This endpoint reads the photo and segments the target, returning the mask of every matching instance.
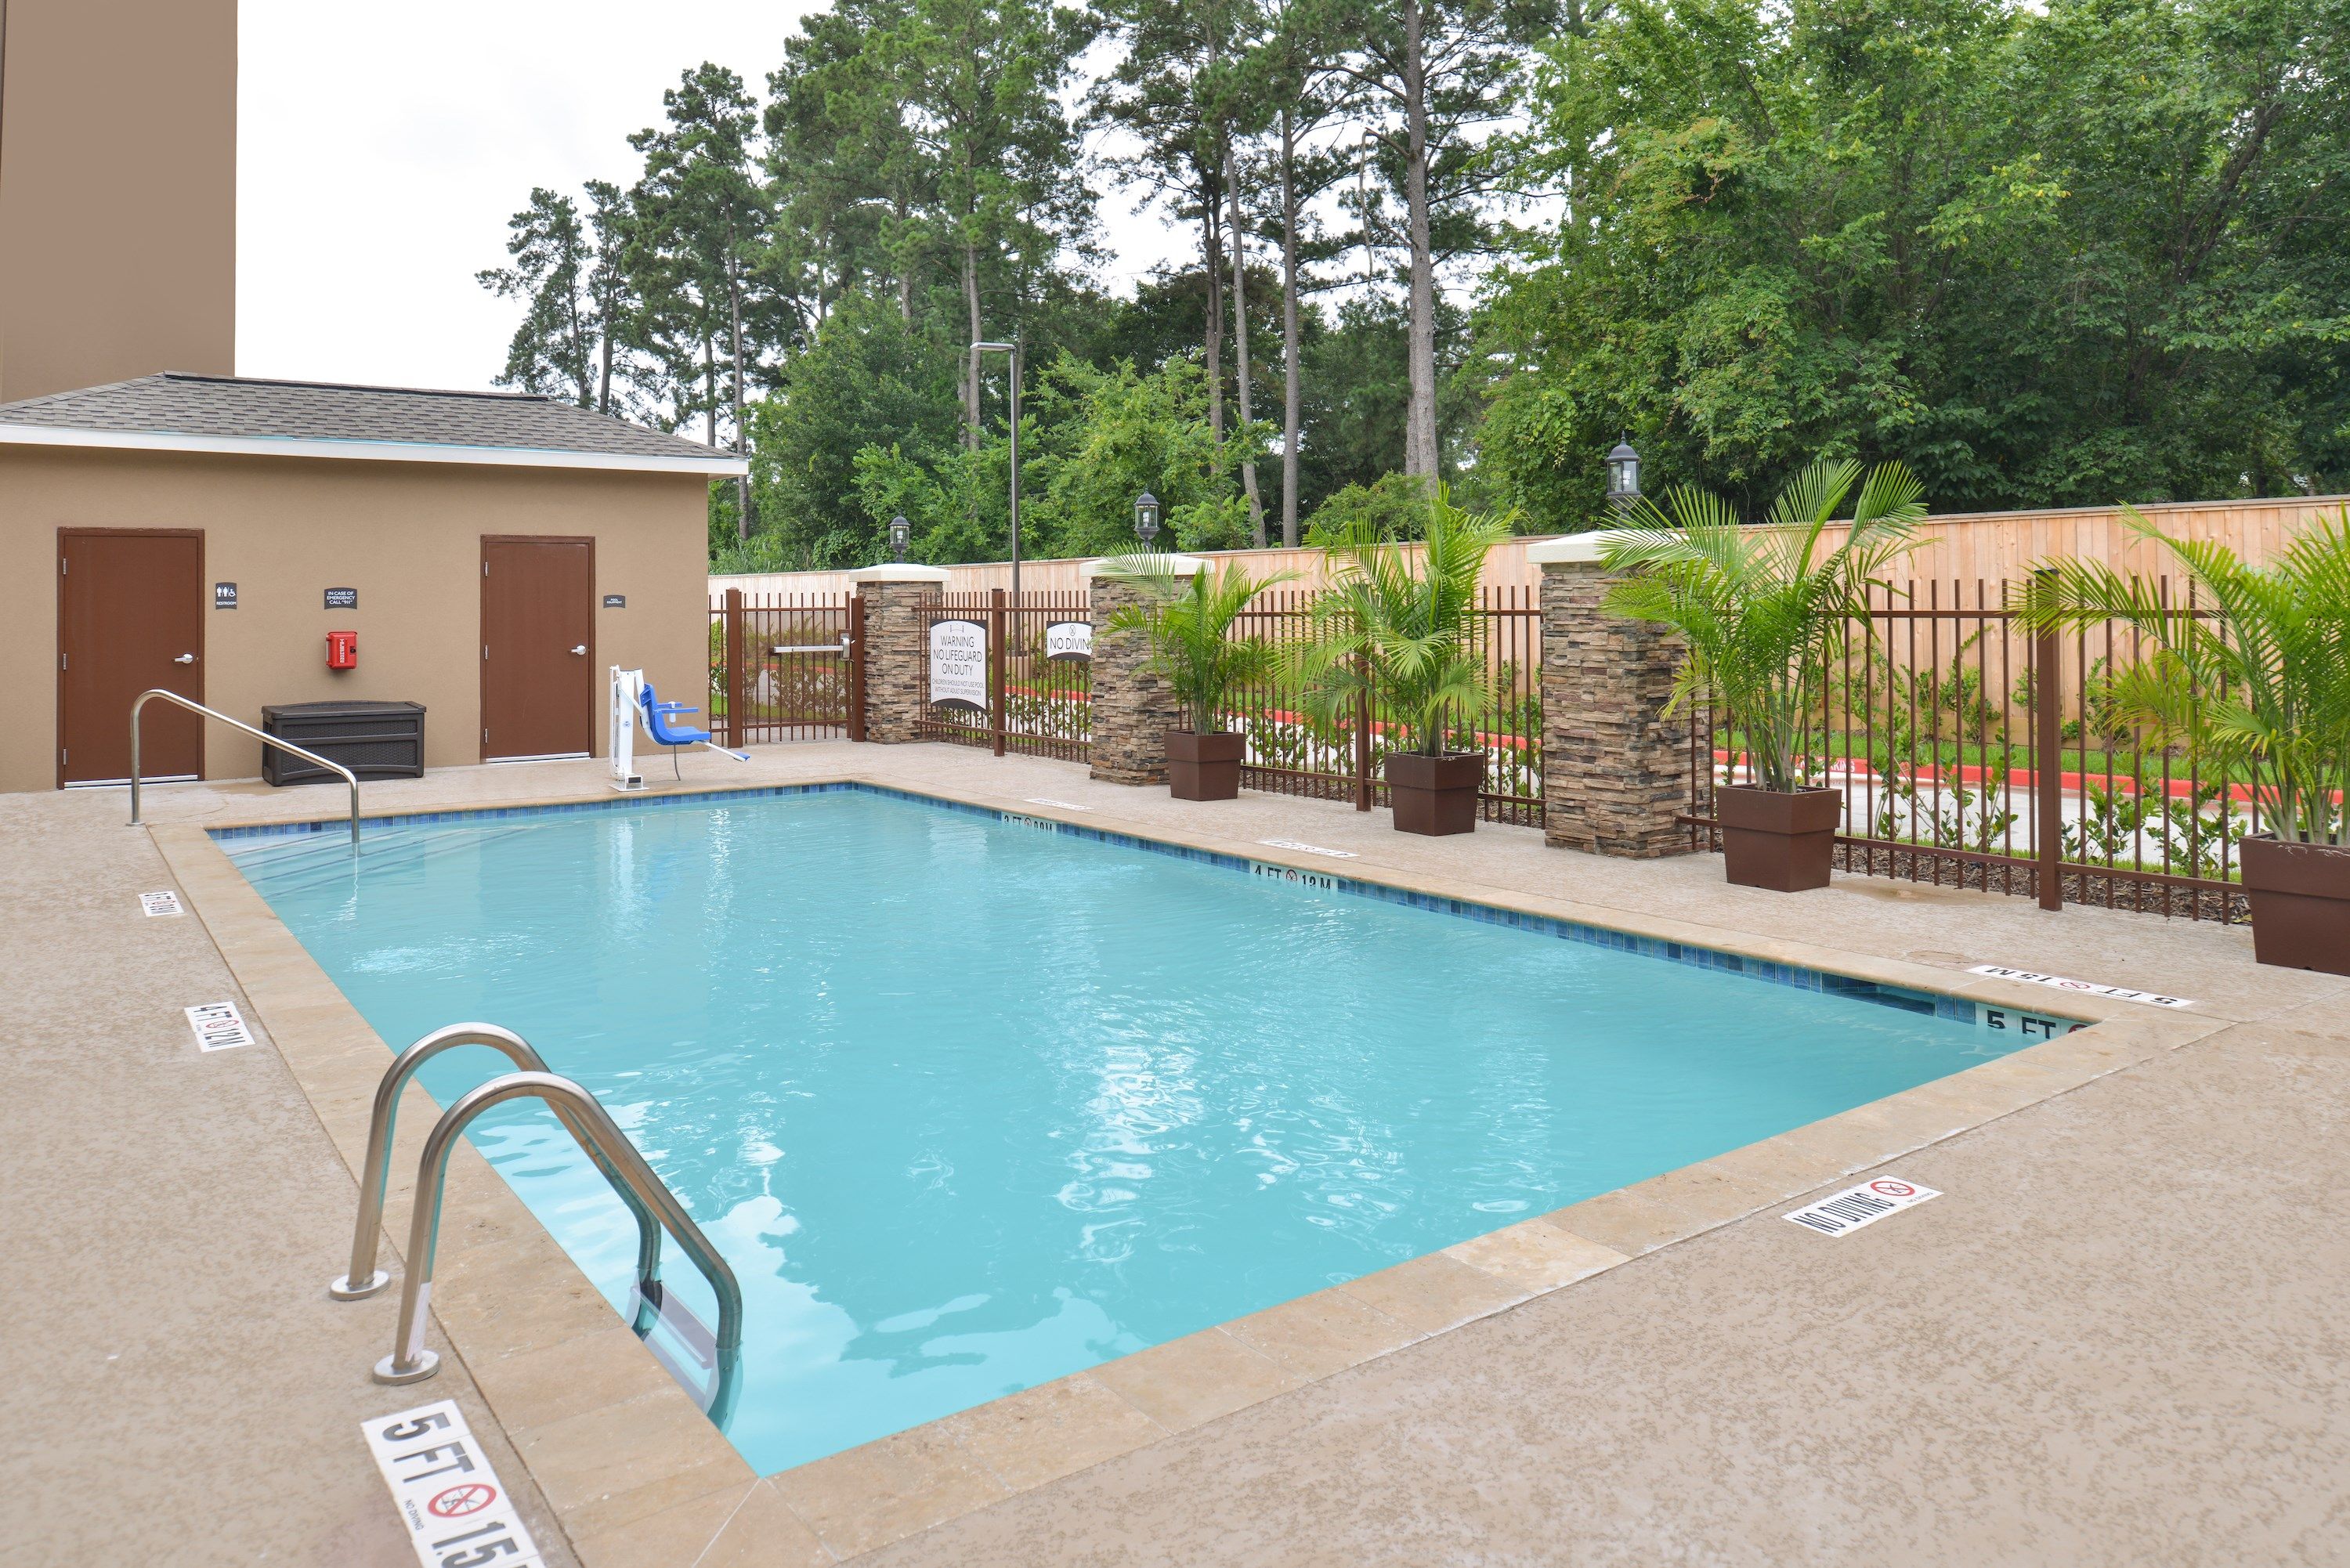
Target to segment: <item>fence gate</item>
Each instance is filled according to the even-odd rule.
[[[842,595],[783,595],[747,597],[739,589],[728,589],[723,604],[710,611],[708,712],[712,730],[732,745],[798,740],[863,737],[861,600]]]
[[[1091,742],[1091,626],[1088,596],[1082,592],[1024,593],[1016,597],[1001,589],[944,596],[918,611],[925,642],[919,664],[922,709],[915,729],[924,738],[990,748],[995,754],[1020,753],[1071,761],[1088,761]]]

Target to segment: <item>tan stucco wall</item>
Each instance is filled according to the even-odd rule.
[[[5,0],[5,58],[0,58],[0,402],[170,370],[233,374],[234,344],[237,11],[235,0]]]
[[[206,702],[253,724],[264,704],[344,698],[416,701],[426,704],[427,766],[467,765],[480,761],[480,538],[487,534],[594,536],[597,596],[626,594],[627,608],[598,610],[594,668],[598,693],[608,666],[641,667],[664,692],[702,707],[706,680],[706,482],[700,476],[457,465],[0,448],[0,791],[52,789],[57,779],[57,531],[61,526],[191,528],[205,531],[204,601],[216,579],[238,583],[239,608],[204,611]],[[208,723],[206,774],[215,780],[258,775],[260,743]],[[359,632],[359,668],[340,673],[324,668],[328,629]],[[324,588],[356,587],[358,610],[324,610]],[[606,747],[601,716],[593,728],[598,753]]]

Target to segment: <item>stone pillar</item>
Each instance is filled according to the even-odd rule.
[[[1543,570],[1543,759],[1545,837],[1548,845],[1620,857],[1646,858],[1690,852],[1690,830],[1674,819],[1688,807],[1690,775],[1688,716],[1662,717],[1680,657],[1679,638],[1660,627],[1604,614],[1598,605],[1617,577],[1600,565],[1596,536],[1586,534],[1530,545],[1527,558]]]
[[[1181,711],[1165,681],[1147,669],[1148,639],[1140,630],[1113,631],[1107,626],[1110,616],[1123,607],[1149,604],[1147,593],[1104,573],[1112,562],[1097,560],[1086,565],[1093,636],[1090,757],[1092,778],[1127,784],[1160,784],[1168,779],[1164,733],[1180,722]],[[1192,556],[1162,556],[1166,568],[1180,576],[1194,576],[1208,564]]]
[[[865,600],[865,739],[880,743],[905,743],[920,739],[913,727],[921,715],[928,628],[917,608],[938,599],[951,575],[940,567],[908,564],[884,564],[847,573]]]

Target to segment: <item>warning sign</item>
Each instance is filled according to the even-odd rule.
[[[176,891],[143,892],[139,896],[143,913],[150,918],[177,916],[184,912]]]
[[[1898,1210],[1940,1196],[1940,1192],[1891,1176],[1873,1179],[1784,1215],[1783,1218],[1826,1235],[1842,1235],[1872,1223]]]
[[[468,1483],[448,1489],[432,1498],[427,1504],[427,1511],[439,1518],[455,1518],[480,1511],[496,1501],[499,1495],[496,1487],[484,1483]]]
[[[363,1436],[386,1481],[422,1568],[466,1568],[493,1564],[497,1568],[543,1568],[543,1559],[454,1400],[447,1400],[362,1423]]]
[[[184,1010],[200,1051],[209,1052],[251,1045],[256,1042],[233,1001],[191,1006]]]
[[[2184,1008],[2195,1005],[2194,1001],[2160,993],[2077,980],[2029,970],[1994,964],[1972,965],[1970,972],[2076,992],[2168,1008]]]

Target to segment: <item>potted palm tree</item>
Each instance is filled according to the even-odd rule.
[[[2109,698],[2123,722],[2143,728],[2158,746],[2178,744],[2223,780],[2249,782],[2263,832],[2241,839],[2241,866],[2259,962],[2350,975],[2350,820],[2344,803],[2350,785],[2350,506],[2333,524],[2304,535],[2265,569],[2250,566],[2223,545],[2168,538],[2135,509],[2123,506],[2125,525],[2169,553],[2190,573],[2218,616],[2195,615],[2162,602],[2154,584],[2087,559],[2061,559],[2036,575],[2024,595],[2022,618],[2033,630],[2073,628],[2116,621],[2134,627],[2148,652],[2110,678]]]
[[[1675,488],[1661,509],[1644,497],[1599,545],[1605,565],[1632,574],[1610,589],[1602,605],[1610,613],[1669,627],[1688,648],[1666,711],[1671,714],[1709,692],[1719,701],[1746,760],[1746,783],[1732,778],[1714,791],[1728,880],[1735,884],[1795,892],[1828,885],[1844,793],[1820,784],[1822,760],[1812,745],[1826,672],[1845,656],[1854,618],[1866,618],[1867,587],[1885,566],[1914,545],[1909,534],[1925,514],[1921,485],[1904,465],[1888,462],[1863,474],[1858,462],[1820,461],[1802,471],[1773,500],[1762,528],[1742,528],[1727,501],[1696,489]],[[1834,549],[1822,551],[1822,536],[1858,483],[1848,534]]]
[[[1383,541],[1367,526],[1351,530],[1332,551],[1338,576],[1314,606],[1315,635],[1300,652],[1305,706],[1322,722],[1334,722],[1376,692],[1397,727],[1383,762],[1396,830],[1430,836],[1473,831],[1485,759],[1482,750],[1448,750],[1456,725],[1471,732],[1491,704],[1492,675],[1476,639],[1479,583],[1487,555],[1512,532],[1510,517],[1464,512],[1440,487],[1428,511],[1425,538],[1418,551]]]
[[[1274,649],[1263,639],[1232,638],[1232,624],[1257,593],[1295,575],[1286,572],[1255,579],[1234,563],[1213,574],[1204,569],[1179,571],[1172,557],[1143,554],[1114,562],[1104,575],[1141,590],[1145,602],[1118,608],[1107,620],[1111,629],[1140,632],[1147,639],[1149,667],[1166,682],[1182,710],[1184,725],[1164,732],[1171,796],[1195,802],[1236,799],[1246,736],[1222,727],[1233,689],[1265,677],[1275,664]]]

